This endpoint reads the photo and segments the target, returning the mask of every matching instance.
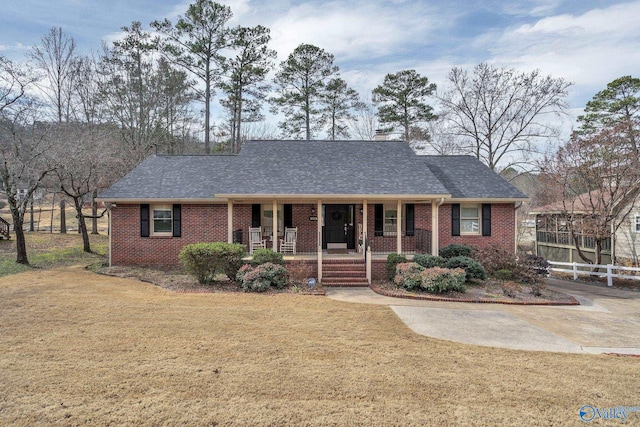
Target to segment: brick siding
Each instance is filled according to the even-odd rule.
[[[111,212],[112,235],[111,240],[111,261],[113,265],[131,265],[169,267],[179,265],[178,255],[183,246],[194,243],[210,241],[227,241],[227,205],[191,205],[183,204],[181,213],[182,229],[182,237],[140,237],[140,205],[132,205],[118,204]]]
[[[507,203],[503,204],[492,204],[491,209],[491,236],[471,235],[452,236],[451,230],[452,226],[451,213],[451,204],[443,204],[439,209],[439,247],[441,248],[453,243],[458,244],[466,245],[479,248],[496,245],[509,251],[515,251],[515,208],[513,203]]]
[[[201,242],[227,241],[227,204],[182,204],[182,236],[178,238],[170,237],[140,237],[140,205],[119,204],[111,212],[112,235],[111,240],[112,249],[111,260],[113,265],[131,265],[169,267],[179,266],[178,254],[184,245]],[[513,203],[492,204],[492,236],[451,236],[451,207],[448,203],[439,208],[439,246],[443,247],[453,243],[482,247],[495,244],[510,250],[514,250],[515,228],[515,211]],[[312,213],[311,208],[316,208],[316,204],[293,204],[293,226],[298,228],[297,252],[315,253],[318,243],[317,222],[310,219],[311,215],[320,217],[318,212]],[[374,252],[396,252],[396,236],[374,236],[374,201],[368,204],[368,234],[371,247]],[[248,230],[251,225],[251,204],[233,204],[233,230],[242,230],[242,240],[245,246],[248,242]],[[415,229],[431,230],[431,203],[415,204]],[[402,236],[403,252],[415,251],[416,236]],[[373,278],[384,277],[384,263],[375,260],[373,264]],[[359,212],[363,204],[355,204],[356,224],[362,223],[363,215]],[[315,266],[314,274],[318,274]]]
[[[368,214],[367,227],[368,231],[369,243],[373,252],[377,252],[388,253],[397,251],[397,240],[396,236],[375,236],[375,221],[374,217],[375,203],[373,202],[368,205]],[[415,204],[415,211],[414,226],[416,230],[431,230],[431,203],[426,204]],[[402,236],[402,248],[403,252],[412,252],[416,251],[416,236]],[[405,222],[404,216],[401,222]]]

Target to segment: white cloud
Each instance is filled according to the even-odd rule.
[[[282,16],[267,25],[272,29],[273,47],[279,52],[279,56],[282,60],[301,43],[312,43],[345,60],[362,59],[390,55],[403,50],[406,46],[427,38],[438,26],[433,20],[433,15],[427,6],[422,3],[407,3],[394,7],[378,2],[354,1],[335,1],[328,3],[306,3],[292,7]]]
[[[29,49],[29,46],[26,46],[21,43],[15,43],[11,45],[4,44],[0,44],[0,51],[24,51]]]
[[[638,27],[637,16],[640,16],[640,2],[636,1],[599,9],[594,9],[580,15],[570,15],[566,14],[544,18],[530,24],[507,28],[501,35],[491,34],[475,41],[484,46],[493,54],[487,61],[494,63],[526,70],[539,69],[556,77],[562,77],[575,83],[572,93],[571,99],[574,106],[582,106],[596,92],[604,88],[608,82],[623,75],[635,74],[640,68],[640,55],[636,55],[638,42]]]

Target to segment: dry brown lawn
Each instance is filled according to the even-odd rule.
[[[585,403],[600,407],[640,405],[640,362],[637,358],[528,352],[478,347],[436,340],[413,334],[388,307],[342,303],[322,297],[287,294],[265,295],[234,293],[180,294],[138,281],[97,275],[79,267],[17,274],[0,278],[0,425],[330,425],[335,426],[368,425],[581,425],[578,410]],[[640,423],[640,414],[631,414],[626,424]]]

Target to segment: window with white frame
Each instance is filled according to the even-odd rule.
[[[635,216],[635,220],[634,227],[636,233],[640,233],[640,214],[639,214]]]
[[[398,215],[397,208],[397,204],[393,203],[394,204],[384,204],[383,211],[384,215],[383,236],[396,236],[397,234]],[[404,219],[406,218],[406,206],[404,203],[402,206],[402,215],[403,221],[401,225],[401,232],[405,232],[405,223]]]
[[[388,205],[384,204],[384,236],[395,236],[397,232],[397,205]]]
[[[152,230],[151,228],[152,235],[159,236],[171,236],[173,231],[173,220],[172,216],[173,212],[171,205],[153,205],[152,208]]]
[[[461,234],[480,234],[480,228],[479,226],[481,218],[480,217],[480,205],[462,205],[460,209],[460,230]]]
[[[263,204],[262,207],[262,222],[263,234],[266,236],[271,236],[273,228],[273,204]],[[277,234],[282,236],[284,227],[283,205],[277,205]]]

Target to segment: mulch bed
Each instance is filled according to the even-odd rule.
[[[520,305],[579,305],[578,301],[572,296],[546,289],[542,289],[540,296],[536,296],[531,293],[530,286],[515,284],[511,282],[507,284],[499,281],[487,280],[488,281],[468,285],[465,293],[453,292],[437,295],[424,292],[411,292],[397,286],[391,282],[383,281],[372,283],[371,289],[378,294],[399,298],[439,301]]]
[[[374,292],[387,296],[398,298],[459,302],[508,304],[519,305],[580,305],[577,301],[571,296],[543,288],[541,296],[535,296],[531,294],[529,287],[522,285],[512,285],[506,287],[511,296],[506,296],[504,283],[488,280],[467,287],[466,292],[462,293],[451,292],[446,294],[436,295],[423,292],[411,292],[396,287],[393,283],[385,281],[379,281],[372,283],[371,288]],[[199,284],[194,278],[179,271],[171,270],[164,271],[150,268],[115,266],[114,267],[94,266],[93,270],[98,273],[116,277],[131,278],[152,284],[176,293],[208,293],[243,292],[238,284],[227,279],[218,280],[208,285]],[[281,289],[270,289],[262,294],[280,294],[285,293],[305,295],[326,295],[325,290],[320,283],[313,288],[308,288],[307,284],[299,284]]]
[[[112,267],[91,268],[98,273],[116,277],[131,278],[152,284],[173,292],[182,293],[211,293],[234,292],[243,292],[239,284],[222,277],[208,285],[203,285],[197,282],[194,278],[179,271],[170,270],[166,271],[148,268],[116,266]],[[305,295],[325,295],[325,292],[321,285],[317,285],[310,289],[306,284],[297,284],[281,289],[273,288],[261,294],[276,294],[287,293]]]

